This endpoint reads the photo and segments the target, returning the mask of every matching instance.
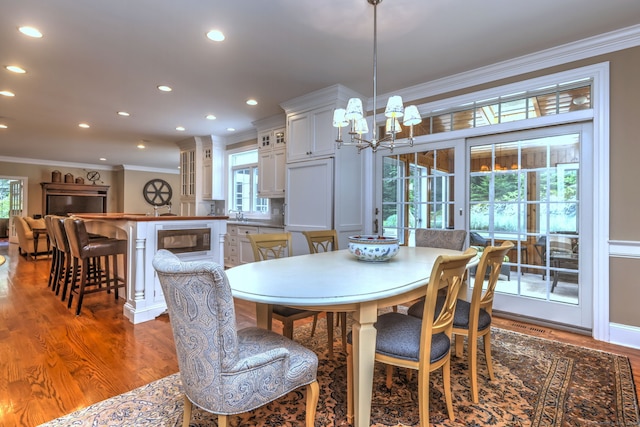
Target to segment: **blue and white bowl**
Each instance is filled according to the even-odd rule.
[[[393,238],[375,235],[358,235],[354,236],[349,236],[349,240],[348,249],[358,260],[370,262],[382,262],[387,261],[398,253],[399,249],[399,242],[397,238]]]

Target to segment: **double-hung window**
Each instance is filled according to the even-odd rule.
[[[237,212],[240,211],[246,214],[268,214],[269,208],[268,199],[258,197],[258,150],[250,150],[238,153],[230,154],[229,158],[230,170],[230,209]]]

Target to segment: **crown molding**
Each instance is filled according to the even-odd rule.
[[[62,167],[84,169],[101,170],[112,171],[116,169],[111,166],[95,164],[76,163],[68,162],[61,162],[46,160],[46,167]],[[25,164],[32,164],[42,166],[44,161],[40,159],[25,158],[0,156],[0,162],[16,163]]]
[[[401,95],[405,101],[410,101],[450,92],[535,71],[629,48],[640,46],[640,24],[622,29],[551,48],[532,54],[515,58],[454,75],[409,87],[379,96],[382,100],[392,95]]]

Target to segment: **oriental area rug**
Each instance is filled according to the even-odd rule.
[[[433,426],[619,426],[624,427],[640,425],[635,389],[629,358],[493,328],[492,336],[495,381],[489,381],[482,351],[479,356],[479,403],[473,404],[469,398],[469,383],[465,358],[452,358],[452,386],[455,421],[447,419],[440,372],[431,373],[430,419]],[[114,397],[45,424],[42,426],[182,426],[183,396],[179,374],[174,374],[124,394]],[[318,353],[320,359],[318,375],[320,390],[315,426],[349,426],[346,417],[346,356],[341,350],[338,335],[333,359],[328,358],[325,328],[319,326],[313,338],[308,324],[295,328],[295,339]],[[375,364],[371,425],[378,427],[419,426],[417,374],[408,379],[405,370],[396,370],[392,389],[386,388],[384,366]],[[303,388],[251,413],[230,417],[230,425],[234,427],[259,426],[277,426],[298,427],[304,425],[305,409],[305,393]],[[216,417],[194,406],[191,427],[217,426]]]

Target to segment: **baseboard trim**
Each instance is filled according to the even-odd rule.
[[[640,349],[640,327],[636,327],[632,326],[614,323],[609,323],[609,341],[610,343],[632,348]]]

